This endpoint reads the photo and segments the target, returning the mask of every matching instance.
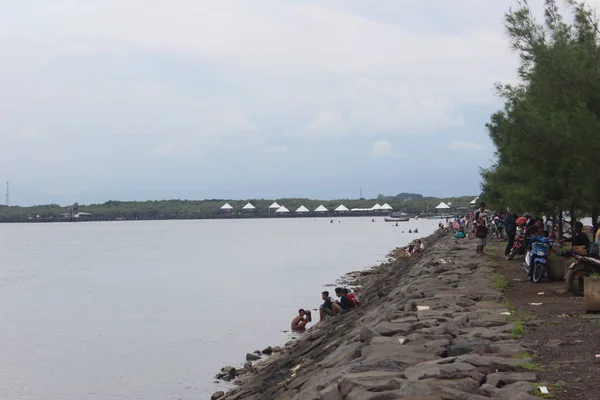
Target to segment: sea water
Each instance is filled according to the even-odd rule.
[[[215,391],[227,387],[214,382],[214,376],[223,365],[243,365],[246,353],[272,345],[281,345],[290,339],[289,324],[299,308],[317,308],[321,302],[321,290],[334,290],[324,285],[333,283],[347,272],[375,265],[385,260],[389,250],[433,232],[440,220],[414,220],[398,223],[385,223],[382,218],[292,218],[268,219],[65,223],[45,224],[0,224],[0,398],[14,400],[101,400],[106,399],[187,400],[207,398]],[[408,230],[416,228],[420,234],[408,234]]]

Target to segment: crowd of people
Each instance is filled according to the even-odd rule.
[[[320,321],[323,321],[329,317],[335,317],[353,310],[361,304],[356,296],[356,295],[346,288],[339,287],[335,289],[335,293],[339,300],[333,300],[328,291],[323,291],[321,296],[323,301],[322,305],[319,308]],[[295,332],[304,332],[308,323],[312,322],[312,316],[310,310],[299,309],[297,314],[291,322],[291,330]]]
[[[455,238],[468,238],[475,237],[477,241],[476,251],[477,255],[484,255],[488,238],[491,234],[500,241],[506,241],[504,255],[508,258],[510,253],[513,248],[518,234],[524,238],[526,248],[530,247],[534,236],[541,236],[556,239],[558,235],[558,227],[554,222],[555,218],[544,216],[535,217],[525,212],[521,217],[508,207],[505,212],[493,212],[486,209],[486,203],[482,202],[477,210],[451,222],[447,225],[456,231]],[[594,235],[594,241],[590,239],[584,231],[584,224],[580,221],[576,221],[573,225],[573,231],[568,237],[561,239],[560,243],[568,242],[573,247],[571,251],[581,255],[596,254],[600,245],[600,228]],[[570,226],[567,221],[563,221],[563,231],[569,232]],[[440,223],[440,229],[444,229],[443,223]]]

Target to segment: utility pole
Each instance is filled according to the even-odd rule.
[[[6,181],[6,206],[10,206],[10,200],[9,185],[9,181]]]

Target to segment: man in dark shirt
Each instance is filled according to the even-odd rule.
[[[504,223],[508,241],[505,250],[505,255],[507,257],[511,250],[514,245],[516,234],[516,222],[517,216],[515,213],[511,212],[510,208],[507,208],[507,213],[504,219]]]
[[[329,314],[329,316],[333,316],[334,315],[333,308],[333,304],[332,300],[329,296],[329,292],[327,291],[323,291],[322,294],[322,298],[324,301],[322,305],[321,305],[319,309],[320,317],[320,321],[323,321]]]
[[[345,294],[343,293],[343,289],[339,287],[335,289],[336,294],[341,300],[334,302],[332,306],[334,314],[334,316],[340,314],[344,313],[352,309],[356,306],[354,302]]]
[[[574,225],[574,231],[571,238],[564,240],[567,242],[571,242],[572,246],[571,254],[575,252],[581,255],[587,255],[590,243],[590,240],[586,233],[583,232],[583,226],[582,222],[578,221]]]

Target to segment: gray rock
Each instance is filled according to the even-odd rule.
[[[566,344],[565,342],[559,339],[551,339],[544,344],[545,347],[557,347],[562,346]]]
[[[325,389],[320,391],[320,400],[343,400],[336,386],[331,385],[326,388]]]
[[[360,341],[367,344],[371,343],[372,339],[375,337],[381,336],[380,333],[379,333],[370,327],[369,327],[364,326],[361,330],[359,335]]]
[[[488,366],[495,365],[506,367],[514,366],[526,363],[531,362],[532,358],[519,359],[500,357],[492,355],[465,354],[467,355],[462,355],[456,358],[456,362],[464,362],[472,365],[476,367],[484,367]]]
[[[279,346],[275,346],[271,347],[272,352],[274,352],[278,353],[282,351],[281,347]]]
[[[244,365],[244,370],[249,371],[253,370],[252,369],[252,363],[250,362],[246,362]]]
[[[412,366],[407,368],[404,372],[406,379],[413,381],[415,381],[427,378],[452,379],[467,377],[473,378],[478,380],[482,378],[482,374],[476,371],[475,367],[466,363],[455,362],[455,363],[434,365],[430,364]]]
[[[404,317],[400,317],[392,320],[389,322],[396,323],[413,323],[418,321],[416,316],[406,316]]]
[[[246,356],[246,361],[255,361],[260,360],[260,357],[257,355],[251,353],[247,353]]]
[[[267,355],[271,355],[273,352],[272,347],[268,346],[270,347],[268,347],[264,349],[263,349],[261,353]]]
[[[491,343],[489,340],[472,337],[456,337],[448,347],[448,356],[459,356],[464,354],[468,354],[473,352],[482,353],[492,353]]]
[[[375,327],[375,331],[381,336],[393,336],[397,335],[404,334],[411,331],[413,324],[409,323],[399,323],[384,321],[379,324]]]
[[[495,396],[496,400],[536,400],[540,398],[531,395],[527,392],[532,389],[532,384],[528,382],[521,381],[505,386],[498,390]]]
[[[482,396],[477,394],[466,392],[451,388],[446,387],[446,388],[441,389],[442,392],[451,395],[454,399],[459,400],[489,400],[489,398],[485,396]]]
[[[366,371],[368,372],[346,374],[340,381],[338,385],[338,389],[341,396],[344,397],[357,387],[361,387],[367,389],[370,387],[379,387],[384,386],[391,381],[395,379],[399,379],[402,377],[402,373],[398,372],[374,371]],[[390,388],[393,389],[398,388],[399,384],[396,382],[395,387]],[[368,386],[373,384],[375,386]],[[390,390],[389,388],[384,390]]]
[[[218,391],[212,394],[214,395],[211,396],[211,400],[217,400],[221,399],[225,397],[225,393],[222,391]]]
[[[537,374],[530,372],[497,372],[491,374],[486,377],[486,383],[493,386],[498,387],[502,387],[514,383],[522,381],[525,382],[535,382],[537,379]]]

